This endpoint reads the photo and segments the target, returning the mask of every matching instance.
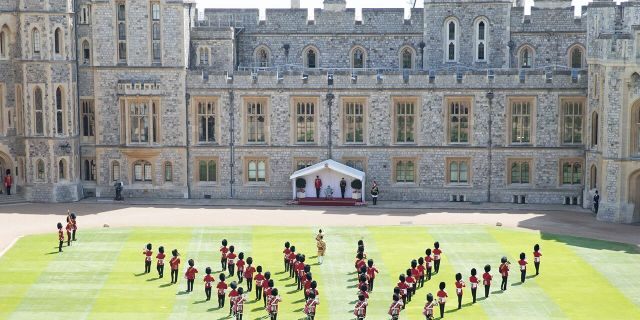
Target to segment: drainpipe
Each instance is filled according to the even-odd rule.
[[[488,149],[488,181],[487,198],[487,202],[491,202],[491,198],[492,176],[492,104],[494,96],[495,96],[492,90],[491,90],[485,94],[489,102],[489,117],[488,126],[489,130]]]
[[[328,111],[329,120],[328,121],[328,159],[332,159],[332,126],[333,122],[332,119],[332,109],[333,101],[335,97],[333,93],[331,91],[331,86],[326,96]]]
[[[234,120],[235,122],[234,115],[234,93],[233,89],[230,89],[228,95],[229,93],[229,105],[230,105],[229,109],[230,129],[229,127],[230,135],[229,134],[230,140],[229,144],[230,152],[230,198],[233,199],[234,197],[234,185],[235,179],[234,160],[235,156],[234,153],[235,137],[234,132],[235,134]]]
[[[78,182],[82,180],[79,178],[81,171],[80,169],[81,165],[80,157],[81,153],[81,147],[80,138],[81,134],[80,130],[81,126],[80,103],[80,95],[78,86],[79,82],[80,62],[79,64],[80,58],[78,55],[78,51],[81,47],[79,45],[79,41],[77,29],[78,23],[78,19],[76,10],[77,6],[77,0],[74,0],[73,7],[73,15],[75,46],[75,62],[76,66],[75,79],[76,85],[75,90],[76,106],[75,110],[76,116],[76,120],[77,128],[73,128],[74,130],[77,129],[77,133],[75,133],[77,147],[76,162],[76,178]],[[84,194],[83,185],[79,183],[81,193],[78,197],[84,198]],[[95,102],[94,107],[95,109]]]
[[[191,45],[189,40],[185,72],[184,89],[185,87],[185,100],[186,110],[185,114],[186,136],[186,141],[187,179],[187,198],[191,200],[192,194],[191,173],[193,172],[193,168],[192,162],[190,156],[191,137],[189,122],[190,114],[189,110],[191,105],[190,100],[190,94],[187,92],[188,72],[191,60]],[[188,9],[189,23],[188,30],[190,36],[190,30],[192,26],[192,3],[189,3],[189,11]]]

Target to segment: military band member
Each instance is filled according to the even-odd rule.
[[[244,293],[244,289],[240,286],[237,290],[238,294],[235,300],[234,307],[234,314],[236,318],[234,319],[238,320],[242,320],[244,308],[244,305],[246,301],[246,297]]]
[[[416,281],[412,274],[412,270],[407,268],[406,272],[405,283],[406,281],[408,287],[407,292],[407,301],[409,302],[411,301],[414,294],[415,293]]]
[[[434,273],[438,274],[437,273],[439,272],[440,264],[441,259],[442,251],[440,248],[440,246],[439,242],[436,241],[434,244],[433,256],[434,264]]]
[[[521,273],[521,283],[525,283],[526,273],[527,262],[525,258],[525,253],[521,253],[520,255],[520,259],[518,262]]]
[[[316,312],[317,304],[318,306],[319,302],[317,299],[316,301],[316,296],[314,292],[310,292],[310,293],[306,301],[305,306],[303,310],[306,316],[307,316],[307,320],[314,320]]]
[[[308,297],[307,294],[307,290],[310,289],[311,284],[313,280],[312,274],[313,273],[309,272],[302,277],[302,281],[301,290],[303,290],[303,294],[305,299],[309,298]]]
[[[205,270],[206,275],[204,276],[203,281],[205,285],[205,289],[206,301],[210,301],[212,288],[212,284],[215,280],[213,276],[211,276],[212,269],[208,266]]]
[[[64,234],[62,229],[63,227],[62,223],[58,222],[57,225],[58,230],[59,248],[59,252],[62,252],[62,246],[64,242]]]
[[[404,308],[407,302],[407,297],[409,293],[409,287],[407,283],[406,284],[406,279],[404,274],[400,274],[399,279],[399,281],[396,286],[400,289],[400,297],[402,301],[402,308]]]
[[[152,248],[152,244],[150,243],[148,243],[143,250],[143,252],[142,252],[145,257],[145,269],[144,273],[146,274],[151,272],[150,271],[152,260],[153,253]]]
[[[356,320],[364,320],[366,317],[366,313],[368,302],[366,299],[364,294],[360,294],[354,308],[354,316],[356,316]]]
[[[68,215],[66,219],[67,223],[65,229],[66,229],[67,237],[67,246],[71,246],[72,235],[73,227],[73,223],[72,223],[70,215]],[[147,273],[149,272],[144,272]]]
[[[258,272],[257,273],[254,278],[256,286],[256,292],[255,290],[256,296],[256,301],[258,301],[262,298],[263,288],[263,283],[264,285],[266,279],[264,275],[262,273],[262,266],[257,266],[256,271]]]
[[[317,283],[314,279],[314,281],[310,281],[310,283],[309,288],[305,290],[306,296],[304,297],[308,298],[311,292],[315,294],[315,299],[318,300],[319,300],[319,293],[317,289]]]
[[[368,279],[366,273],[362,273],[359,275],[358,282],[359,280],[358,287],[359,288],[360,288],[364,285],[366,285],[368,288]]]
[[[225,292],[228,288],[228,286],[225,281],[226,277],[224,273],[219,274],[219,281],[216,287],[217,288],[218,304],[218,308],[220,309],[224,308],[225,300]]]
[[[247,265],[247,266],[244,271],[244,278],[246,279],[247,283],[247,293],[251,291],[253,287],[253,283],[254,273],[256,272],[256,268],[252,266],[253,262],[253,258],[252,257],[248,257],[246,261]]]
[[[284,262],[285,272],[289,272],[289,267],[290,269],[289,262],[289,254],[291,253],[290,246],[290,242],[286,241],[288,242],[285,242],[284,247],[285,247],[283,251],[284,258]]]
[[[395,294],[394,294],[392,298],[392,303],[389,309],[388,313],[391,317],[391,320],[398,320],[401,311],[404,307],[404,305],[399,295]]]
[[[228,243],[226,239],[223,239],[222,241],[222,245],[219,250],[221,254],[221,261],[222,271],[226,271],[227,269],[227,255],[229,251],[228,247],[227,246]]]
[[[534,250],[533,254],[534,258],[534,264],[536,271],[536,276],[539,275],[539,269],[542,255],[540,251],[540,247],[539,244],[535,244],[534,246]]]
[[[471,290],[473,303],[476,303],[476,300],[477,288],[480,281],[476,276],[477,274],[477,270],[474,268],[472,268],[471,271],[471,275],[469,278],[469,282],[471,286]]]
[[[171,282],[172,284],[176,284],[178,279],[178,273],[180,262],[179,254],[177,249],[173,249],[175,250],[172,250],[172,258],[170,259],[171,275]]]
[[[230,284],[231,291],[228,293],[230,305],[229,312],[230,317],[231,316],[235,316],[235,303],[238,296],[238,290],[237,292],[238,287],[237,283],[233,280]]]
[[[324,236],[323,230],[321,229],[319,229],[318,233],[315,238],[316,241],[319,241],[321,238],[322,237]]]
[[[501,259],[501,263],[499,267],[499,271],[502,277],[501,288],[502,292],[507,290],[507,285],[509,272],[510,268],[509,269],[510,264],[505,255]]]
[[[424,258],[426,265],[426,279],[428,282],[431,278],[432,274],[432,266],[433,260],[432,255],[431,257],[432,252],[430,248],[429,248],[425,250],[425,258]]]
[[[425,262],[423,257],[419,257],[418,260],[418,266],[417,268],[419,272],[419,283],[421,288],[424,287],[425,276],[426,272]]]
[[[236,271],[238,279],[238,283],[241,284],[243,281],[244,271],[245,267],[244,254],[245,253],[241,252],[238,255],[238,259],[236,263]]]
[[[427,300],[424,307],[423,311],[423,315],[425,315],[426,319],[427,320],[433,320],[433,310],[437,303],[434,299],[433,295],[429,292],[426,297]]]
[[[491,266],[487,264],[484,268],[485,273],[483,275],[483,283],[485,291],[485,299],[488,298],[489,295],[492,278],[492,275],[490,274],[491,268]]]
[[[268,279],[263,290],[263,297],[264,307],[267,308],[269,299],[271,297],[272,291],[274,288],[274,282],[272,279]],[[269,274],[269,272],[267,272],[266,271],[265,276],[266,278]]]
[[[358,252],[360,253],[357,253],[356,258],[354,265],[357,273],[358,272],[359,272],[362,267],[366,267],[367,263],[362,252]]]
[[[237,256],[234,252],[235,250],[234,246],[232,245],[233,246],[229,246],[227,256],[226,254],[227,269],[229,273],[228,276],[229,278],[234,276],[235,274],[235,260]]]
[[[364,296],[367,301],[369,299],[368,288],[367,284],[361,284],[359,287],[358,296]]]
[[[195,277],[198,272],[198,271],[194,266],[195,264],[193,259],[189,259],[188,262],[189,267],[187,269],[185,273],[185,277],[187,280],[187,291],[185,292],[192,292],[194,283]]]
[[[411,261],[411,274],[415,281],[415,284],[413,289],[414,293],[414,295],[420,280],[420,272],[418,268],[418,263],[415,259]]]
[[[326,243],[323,239],[323,235],[319,235],[319,239],[317,242],[317,254],[318,264],[320,265],[323,263],[326,249]]]
[[[297,260],[297,257],[295,245],[290,247],[290,252],[288,256],[289,266],[289,278],[293,278],[296,276],[296,272],[294,268],[294,264]]]
[[[370,293],[373,290],[374,282],[376,275],[379,271],[375,265],[374,266],[374,261],[373,259],[369,259],[367,263],[368,264],[367,273],[369,281],[368,289]]]
[[[164,266],[164,260],[166,256],[164,252],[164,247],[162,246],[161,245],[158,249],[158,254],[156,255],[157,263],[158,278],[163,278]]]
[[[463,288],[467,286],[466,285],[462,279],[462,277],[461,273],[457,273],[455,276],[456,281],[455,284],[456,289],[456,293],[458,300],[458,309],[461,309],[462,303],[463,292]]]
[[[439,287],[440,290],[437,293],[439,309],[440,309],[440,319],[444,318],[444,313],[446,301],[448,297],[448,295],[445,290],[446,285],[445,282],[440,282]]]
[[[278,309],[278,305],[282,300],[280,296],[278,294],[278,289],[274,287],[271,291],[271,296],[270,294],[267,309],[267,311],[270,317],[270,320],[277,320]]]
[[[77,219],[76,214],[72,212],[71,214],[70,212],[70,216],[72,224],[72,241],[76,241],[77,223]]]

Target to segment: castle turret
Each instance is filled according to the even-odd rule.
[[[346,8],[346,0],[325,0],[323,1],[324,7],[324,9],[330,11],[344,11]]]
[[[568,8],[572,6],[571,1],[572,0],[535,0],[534,5],[534,7],[542,9],[551,9],[564,8]]]

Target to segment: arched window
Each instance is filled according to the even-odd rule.
[[[111,180],[114,181],[119,181],[120,179],[120,165],[118,161],[113,161],[111,167]]]
[[[153,178],[152,170],[152,166],[150,162],[146,161],[136,161],[133,167],[133,171],[134,181],[139,182],[152,182]]]
[[[414,67],[414,52],[410,47],[406,47],[401,50],[401,58],[400,56],[401,62],[401,69],[413,69]]]
[[[318,67],[318,53],[316,49],[312,47],[307,49],[306,49],[304,53],[304,65],[306,68],[313,69]]]
[[[533,66],[534,56],[534,52],[533,48],[527,45],[524,45],[519,51],[518,58],[519,62],[518,66],[521,68],[532,68]]]
[[[8,51],[9,31],[7,27],[3,26],[0,30],[0,58],[7,58],[9,55]]]
[[[62,30],[59,28],[57,28],[54,33],[54,53],[56,54],[60,54],[62,53],[62,49],[63,43],[62,44],[63,37]]]
[[[446,38],[445,45],[446,45],[445,50],[445,61],[449,62],[453,62],[457,61],[458,55],[457,49],[458,29],[457,19],[451,18],[447,20],[446,19],[444,28],[445,30],[445,40]]]
[[[64,134],[63,107],[63,98],[62,87],[58,87],[56,91],[56,116],[55,114],[56,120],[56,132],[59,136],[60,135]]]
[[[66,178],[66,161],[63,159],[61,159],[58,164],[58,179],[61,180],[65,180]]]
[[[351,57],[351,67],[353,68],[360,69],[365,67],[366,55],[365,50],[361,47],[357,47],[353,49],[352,48]]]
[[[476,24],[476,61],[483,62],[487,61],[487,49],[488,23],[485,19],[480,19]]]
[[[579,45],[574,45],[574,46],[570,48],[569,52],[570,58],[569,56],[570,64],[571,68],[578,69],[580,69],[584,67],[584,49]]]
[[[270,63],[270,53],[269,51],[266,47],[262,46],[256,50],[255,55],[255,59],[257,66],[261,68],[265,68],[269,67]]]
[[[173,179],[173,167],[171,162],[167,161],[164,165],[164,180],[167,182],[171,182]]]
[[[34,89],[33,101],[35,112],[35,135],[44,135],[43,103],[44,105],[42,91],[39,86]]]
[[[41,49],[40,38],[40,34],[38,29],[36,28],[34,28],[32,32],[32,50],[34,54],[39,54]]]
[[[36,180],[42,182],[45,180],[45,164],[43,160],[42,159],[38,159],[36,163]]]
[[[592,189],[597,189],[597,169],[596,165],[592,165],[590,171],[590,179],[589,188]]]
[[[593,112],[591,122],[591,144],[592,146],[596,146],[598,145],[599,135],[599,116],[597,112]]]
[[[82,44],[82,51],[83,63],[85,64],[89,64],[91,55],[89,42],[86,40],[84,40]]]

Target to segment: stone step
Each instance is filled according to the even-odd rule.
[[[4,194],[0,194],[0,205],[9,204],[27,203],[26,199],[21,195],[17,195],[11,194],[13,195],[7,195],[3,193]]]

